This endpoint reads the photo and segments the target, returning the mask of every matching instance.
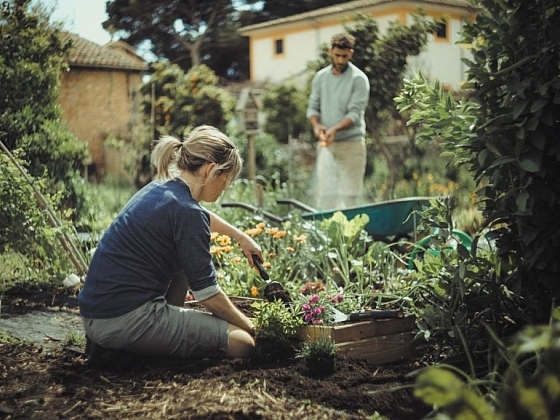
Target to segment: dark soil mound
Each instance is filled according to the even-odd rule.
[[[283,360],[267,361],[258,359],[215,362],[143,359],[137,364],[130,363],[128,369],[118,369],[118,366],[92,367],[84,348],[68,348],[59,343],[59,347],[47,351],[43,346],[33,343],[14,342],[0,345],[0,417],[11,418],[71,419],[96,418],[281,419],[366,419],[378,412],[390,420],[421,419],[431,410],[411,395],[414,378],[408,375],[419,368],[414,361],[374,366],[358,360],[337,358],[335,374],[316,377],[310,376],[303,360],[288,357]],[[49,304],[71,305],[72,299],[60,296],[26,300],[23,296],[11,297],[4,295],[2,299],[3,317],[31,306],[35,310],[48,309]]]

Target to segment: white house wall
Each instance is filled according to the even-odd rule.
[[[409,67],[408,72],[411,74],[420,71],[426,76],[432,80],[436,79],[453,89],[459,89],[461,84],[465,82],[466,72],[465,64],[460,60],[470,54],[466,48],[458,43],[463,23],[459,20],[451,20],[449,23],[449,40],[445,41],[436,40],[435,37],[430,37],[427,51],[422,53],[418,56],[409,58]]]
[[[290,28],[277,28],[273,34],[251,35],[250,40],[251,68],[251,80],[255,82],[278,83],[292,79],[300,83],[306,80],[306,70],[308,62],[317,59],[322,45],[329,42],[332,35],[345,30],[339,20],[330,22],[323,22],[313,27],[302,28],[301,26]],[[428,50],[417,57],[412,57],[409,62],[409,70],[410,76],[419,69],[429,78],[436,78],[441,82],[450,87],[456,89],[465,78],[465,68],[460,59],[468,53],[462,46],[457,44],[462,26],[461,17],[456,17],[448,20],[448,40],[435,40],[434,36],[429,40]],[[398,13],[390,13],[376,18],[380,32],[384,34],[391,21],[402,21],[404,15],[408,24],[413,23],[410,14],[403,15],[402,11]],[[280,55],[274,55],[276,39],[283,39],[284,53]],[[307,23],[313,26],[313,21]]]

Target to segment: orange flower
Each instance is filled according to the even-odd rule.
[[[292,247],[288,247],[285,249],[289,252],[293,252],[291,253],[295,252],[295,249]]]
[[[257,228],[262,230],[267,225],[263,222],[261,222],[257,224],[256,227]]]
[[[251,287],[251,295],[255,297],[258,297],[259,296],[259,292],[256,286],[252,286],[254,287]]]
[[[241,262],[241,257],[235,257],[232,262],[237,264]]]
[[[229,236],[225,235],[221,235],[217,238],[217,242],[223,246],[232,244],[231,243],[231,239]]]
[[[234,248],[233,246],[220,246],[222,247],[215,246],[211,246],[210,248],[210,252],[212,255],[216,255],[218,257],[222,257],[222,254],[231,252],[235,249]]]
[[[262,233],[262,229],[257,227],[257,228],[250,229],[245,231],[246,234],[253,237],[254,236],[256,236]]]
[[[281,238],[285,236],[286,235],[286,231],[279,231],[272,236],[275,238]]]
[[[264,262],[263,265],[264,268],[270,268],[271,266],[272,265],[268,262]]]
[[[272,252],[271,251],[268,255],[269,258],[272,259],[276,257],[277,255],[276,253]]]
[[[279,230],[278,226],[273,228],[268,228],[266,229],[266,233],[270,235],[275,235]]]
[[[222,251],[222,247],[212,246],[210,248],[210,253],[213,255],[221,256]]]
[[[213,241],[214,240],[219,237],[219,233],[217,232],[212,232],[211,235],[210,239]]]

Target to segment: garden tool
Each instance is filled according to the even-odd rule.
[[[283,285],[276,281],[271,281],[270,277],[264,268],[260,259],[257,255],[253,254],[252,257],[255,264],[259,272],[260,277],[265,281],[266,285],[264,289],[264,294],[267,300],[271,302],[273,301],[280,300],[286,303],[292,302],[288,292],[284,289]]]
[[[376,319],[404,318],[404,312],[397,310],[372,310],[350,313],[352,314],[346,314],[337,309],[331,305],[329,309],[331,310],[334,316],[333,323],[339,323],[347,321],[357,322],[362,321]]]

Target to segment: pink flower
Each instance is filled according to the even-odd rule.
[[[319,301],[319,297],[316,293],[315,295],[311,296],[309,300],[310,303],[314,303]]]
[[[312,315],[311,313],[307,313],[306,315],[305,313],[304,320],[307,324],[308,323],[312,320]]]
[[[323,324],[323,320],[321,319],[316,319],[311,322],[315,325],[318,325]]]
[[[315,315],[320,315],[322,313],[322,309],[318,307],[312,310],[312,314]]]
[[[303,304],[302,306],[302,310],[306,312],[308,312],[311,308],[312,307],[308,304]]]

